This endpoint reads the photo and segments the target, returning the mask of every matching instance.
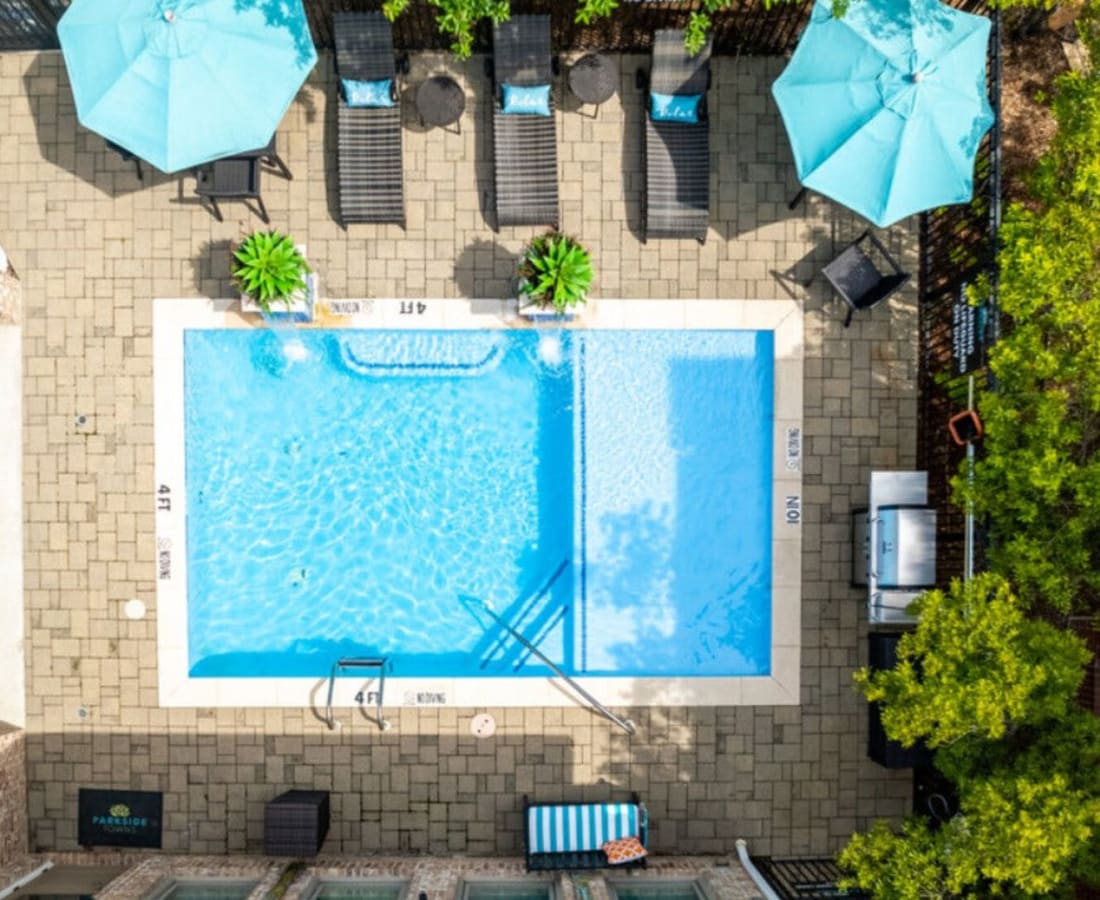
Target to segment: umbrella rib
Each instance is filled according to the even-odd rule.
[[[857,122],[854,126],[822,161],[800,179],[805,183],[811,178],[831,159],[835,156],[846,146],[857,138],[861,132],[875,121],[880,115],[890,112],[885,107],[878,107],[870,117]]]

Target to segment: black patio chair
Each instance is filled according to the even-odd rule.
[[[542,225],[557,228],[559,223],[559,199],[555,111],[553,86],[555,74],[551,48],[551,25],[549,15],[517,15],[493,28],[493,124],[496,227],[509,226]],[[551,86],[549,102],[550,115],[511,114],[503,112],[503,89],[505,85],[519,87]]]
[[[134,162],[136,174],[139,181],[144,181],[142,162],[139,158],[124,147],[106,139],[105,140],[107,148],[118,155],[124,162]]]
[[[256,210],[265,224],[271,223],[260,193],[260,156],[243,156],[216,160],[195,169],[196,191],[204,206],[208,207],[218,221],[224,221],[217,201],[225,199],[239,199],[249,206],[248,200],[255,200]]]
[[[709,123],[706,105],[706,93],[710,85],[710,60],[712,44],[710,35],[698,54],[689,57],[684,45],[685,32],[681,30],[662,29],[655,32],[649,77],[641,69],[636,77],[639,88],[647,88],[644,149],[646,177],[642,227],[643,238],[694,238],[701,243],[705,242],[709,216],[710,159],[709,154]],[[697,122],[669,121],[653,121],[651,99],[654,93],[666,95],[701,96],[697,112]]]
[[[848,328],[854,311],[869,309],[885,300],[903,286],[911,276],[901,268],[882,244],[870,231],[866,230],[834,259],[823,268],[821,273],[849,308],[843,326]]]
[[[276,172],[286,180],[293,180],[293,176],[287,165],[278,153],[276,147],[276,138],[274,134],[268,144],[264,147],[245,154],[241,154],[242,157],[256,156],[265,165]]]
[[[391,24],[381,12],[334,13],[333,28],[337,76],[340,80],[373,81],[393,79],[391,95],[395,105],[390,107],[349,107],[342,84],[338,85],[337,143],[340,216],[343,223],[395,223],[405,226],[402,159],[401,113],[397,76],[405,64],[399,65],[394,49]]]

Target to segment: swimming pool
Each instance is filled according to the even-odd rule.
[[[477,327],[360,328],[354,319],[332,327],[284,329],[175,324],[170,350],[180,368],[171,392],[162,391],[158,353],[158,548],[161,655],[172,657],[175,685],[218,685],[216,696],[236,694],[239,683],[317,682],[340,656],[385,656],[388,676],[411,685],[547,681],[549,671],[502,623],[523,635],[566,672],[617,692],[646,680],[749,686],[791,678],[790,602],[790,578],[781,571],[792,547],[779,502],[784,440],[776,376],[782,349],[776,328],[539,328]],[[162,455],[161,396],[171,394],[184,445]],[[403,692],[404,702],[445,702],[446,692]],[[166,619],[186,632],[167,637]]]
[[[484,610],[490,608],[571,675],[765,675],[769,667],[773,355],[770,331],[328,330],[189,330],[184,334],[188,524],[189,641],[192,676],[326,675],[337,656],[388,657],[392,675],[443,676],[546,675],[546,668]]]

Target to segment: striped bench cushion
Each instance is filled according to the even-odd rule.
[[[539,805],[529,807],[527,813],[527,844],[529,853],[554,853],[599,850],[605,841],[640,835],[639,808],[635,803],[601,803],[603,804]]]

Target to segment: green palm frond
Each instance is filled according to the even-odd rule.
[[[521,279],[520,292],[539,305],[552,307],[560,314],[565,314],[572,308],[583,303],[594,276],[589,252],[573,238],[554,232],[533,239],[521,260],[519,268]]]
[[[311,271],[307,263],[290,238],[275,231],[265,232],[258,231],[247,237],[233,253],[232,276],[241,291],[254,299],[264,312],[270,312],[273,303],[281,302],[289,308],[292,296],[306,289],[305,276]]]

